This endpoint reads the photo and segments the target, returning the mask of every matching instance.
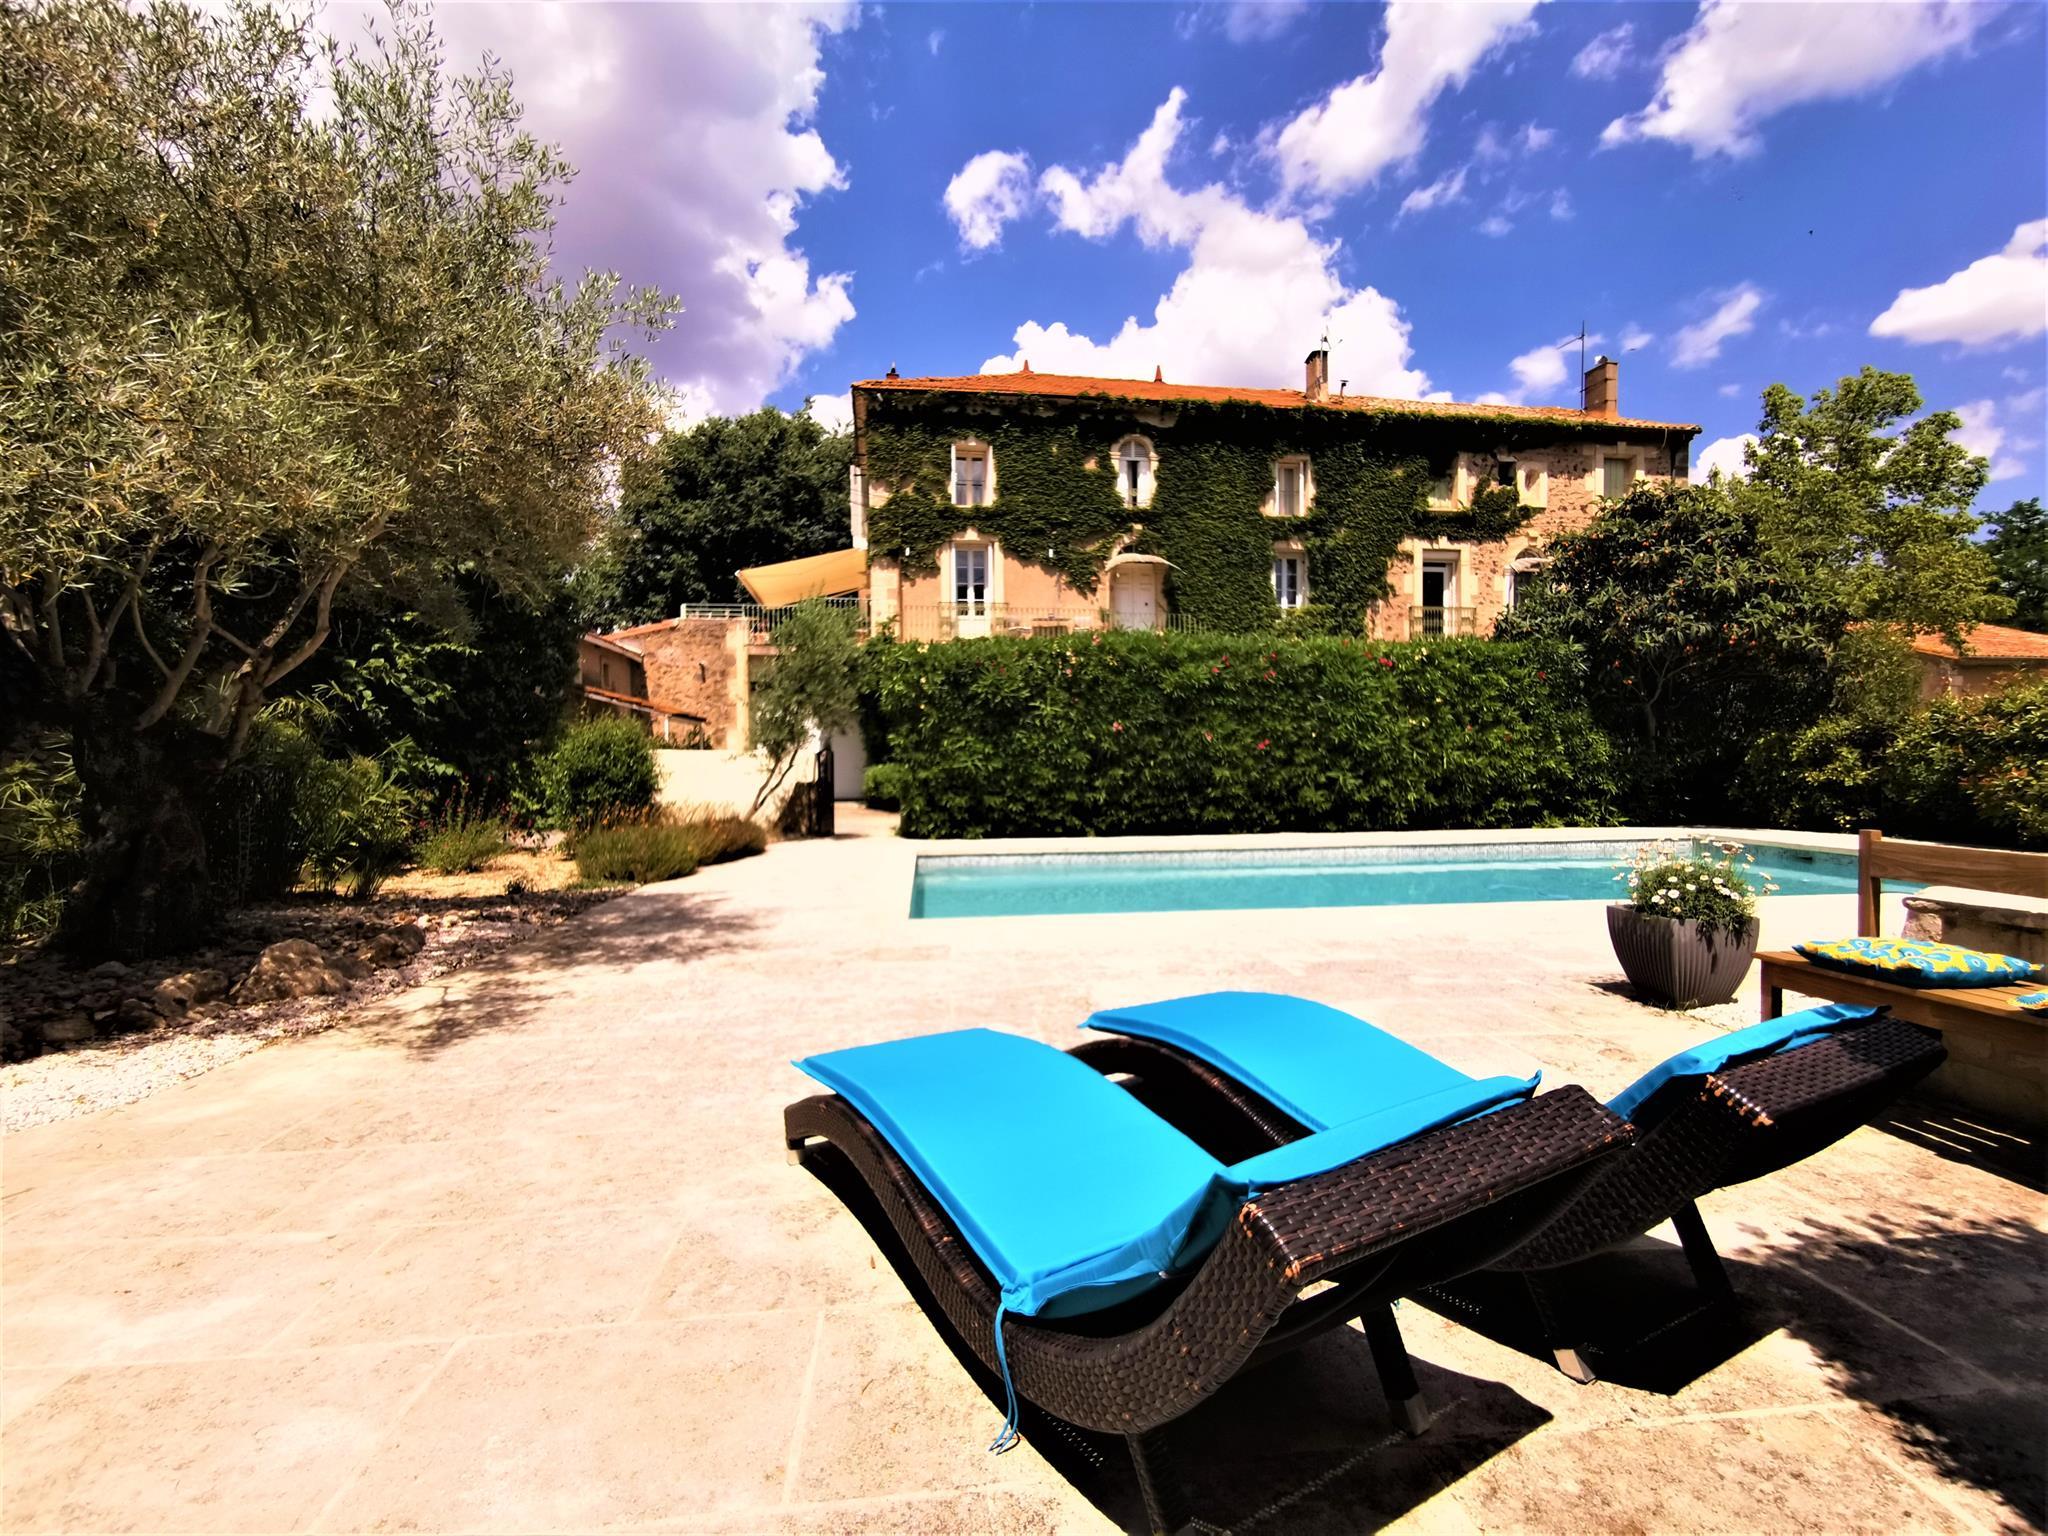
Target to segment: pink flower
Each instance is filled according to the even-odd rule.
[[[1120,721],[1112,721],[1112,731],[1120,733],[1124,729]]]
[[[1263,739],[1256,744],[1255,750],[1262,751],[1266,750],[1270,744],[1269,739]]]
[[[1393,667],[1394,663],[1390,657],[1382,655],[1377,658],[1380,665],[1389,668]]]
[[[1101,635],[1097,633],[1091,636],[1091,645],[1101,645]]]

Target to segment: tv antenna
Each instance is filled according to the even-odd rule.
[[[1574,338],[1567,338],[1568,341],[1574,339],[1578,340],[1580,353],[1580,410],[1584,411],[1586,407],[1586,383],[1588,332],[1586,322],[1582,319],[1581,328]]]

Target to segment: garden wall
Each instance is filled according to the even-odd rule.
[[[937,837],[1154,832],[1389,829],[1589,823],[1605,818],[1611,793],[1607,744],[1583,707],[1575,652],[1549,646],[1470,641],[1383,644],[1353,639],[1247,637],[1111,632],[1082,637],[921,644],[877,642],[867,650],[865,686],[901,775],[904,835]]]
[[[744,816],[769,769],[766,757],[760,753],[656,748],[654,755],[659,780],[657,803],[665,807],[714,815]],[[816,756],[805,750],[778,793],[764,807],[758,819],[765,825],[774,826],[796,785],[810,781],[816,774]]]

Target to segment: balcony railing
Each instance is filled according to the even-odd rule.
[[[795,611],[796,605],[767,606],[756,603],[690,603],[681,606],[679,617],[683,620],[745,620],[751,643],[767,643],[776,627]],[[855,613],[858,633],[865,635],[868,630],[866,603],[857,596],[827,598],[823,600],[830,606]]]
[[[1416,639],[1470,637],[1477,634],[1477,610],[1469,607],[1423,607],[1410,608],[1409,636]]]
[[[1145,623],[1120,622],[1110,609],[1097,606],[969,601],[963,602],[903,606],[895,620],[895,634],[901,639],[931,641],[995,636],[1014,637],[1052,636],[1116,628],[1165,628],[1165,616],[1155,612]]]

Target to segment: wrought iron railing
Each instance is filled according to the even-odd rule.
[[[1470,637],[1477,634],[1477,610],[1469,607],[1442,607],[1423,606],[1410,608],[1410,639]]]
[[[756,603],[689,603],[681,606],[679,617],[683,620],[744,620],[748,626],[750,641],[765,642],[780,623],[795,611],[796,605],[768,606]],[[868,626],[865,600],[855,596],[824,598],[827,605],[855,612],[860,633],[866,634]]]

